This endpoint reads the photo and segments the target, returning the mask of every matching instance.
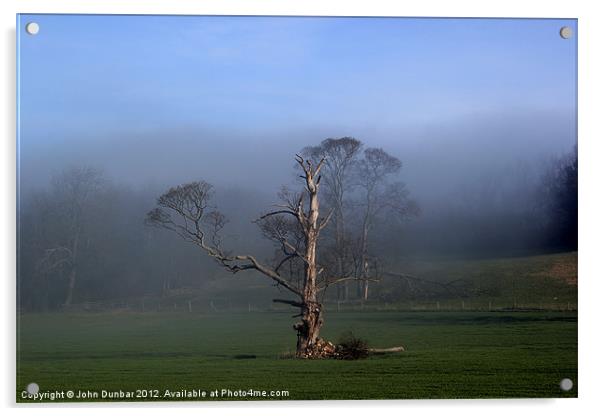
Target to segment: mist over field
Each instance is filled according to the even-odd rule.
[[[329,138],[353,137],[362,143],[355,157],[359,162],[367,149],[382,149],[402,164],[386,181],[404,183],[404,198],[417,208],[411,215],[382,214],[371,225],[369,251],[383,269],[402,273],[409,262],[426,258],[472,259],[544,254],[576,249],[576,222],[566,219],[577,212],[569,189],[574,178],[561,179],[576,160],[576,134],[574,44],[558,37],[556,20],[499,20],[239,18],[107,17],[43,16],[44,36],[21,38],[19,174],[20,274],[23,304],[32,309],[60,306],[71,265],[47,254],[70,244],[73,226],[64,215],[70,203],[59,190],[74,172],[95,172],[79,226],[78,280],[71,302],[165,294],[167,290],[197,287],[224,273],[209,257],[175,236],[144,224],[158,197],[173,186],[203,180],[214,186],[210,204],[225,214],[224,243],[227,248],[271,259],[274,247],[254,221],[279,202],[278,193],[282,186],[301,189],[294,155]],[[355,241],[361,222],[362,193],[351,173],[344,203],[349,238]],[[332,244],[333,231],[325,230],[324,245]],[[35,289],[42,282],[50,287],[46,292]],[[324,196],[325,210],[333,204]],[[448,280],[444,272],[436,280]],[[45,72],[35,70],[43,63]]]

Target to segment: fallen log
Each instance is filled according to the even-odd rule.
[[[397,346],[399,347],[394,347],[381,349],[377,348],[370,348],[369,347],[368,352],[372,354],[384,354],[389,353],[404,352],[405,350],[406,349],[402,346]]]

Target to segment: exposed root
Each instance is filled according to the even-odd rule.
[[[296,354],[300,358],[314,359],[331,358],[337,358],[337,347],[333,343],[319,338],[316,343],[301,354]]]

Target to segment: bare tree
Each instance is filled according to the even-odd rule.
[[[45,190],[34,193],[28,197],[25,203],[21,202],[19,209],[18,255],[19,267],[18,277],[20,281],[17,289],[21,292],[28,292],[29,297],[20,293],[18,299],[24,308],[26,303],[30,308],[46,310],[50,307],[50,297],[49,293],[52,286],[50,279],[50,271],[60,269],[61,264],[50,263],[47,249],[56,243],[58,235],[54,218],[56,214],[55,202],[51,197],[50,193]],[[63,296],[60,303],[64,302]],[[25,298],[28,302],[22,302]]]
[[[194,182],[172,188],[157,199],[158,207],[147,213],[147,223],[170,230],[185,240],[194,244],[217,261],[220,266],[232,273],[249,270],[257,271],[272,280],[276,286],[283,288],[295,296],[295,299],[275,299],[275,301],[291,305],[300,309],[301,321],[295,324],[294,328],[297,332],[297,356],[302,357],[312,356],[316,347],[323,321],[322,306],[318,299],[318,293],[328,285],[340,279],[335,278],[318,280],[323,268],[318,265],[318,241],[320,233],[327,225],[333,212],[321,218],[320,211],[319,191],[321,178],[320,173],[326,162],[324,157],[317,164],[298,155],[295,160],[303,172],[304,190],[297,195],[283,190],[281,197],[285,202],[272,211],[263,215],[257,220],[264,235],[277,243],[282,254],[277,264],[267,264],[248,254],[233,254],[223,248],[221,232],[227,222],[223,214],[209,207],[209,202],[213,194],[213,186],[203,181]],[[284,272],[284,264],[295,261],[302,263],[303,279],[296,280]]]
[[[65,171],[53,179],[51,196],[53,200],[54,209],[49,220],[59,225],[60,232],[56,235],[52,246],[46,248],[42,257],[39,261],[37,266],[39,273],[46,274],[60,267],[68,270],[67,289],[64,305],[69,307],[72,303],[78,274],[78,266],[80,246],[86,215],[89,208],[90,199],[99,188],[102,182],[102,175],[100,171],[87,167],[77,167]]]
[[[345,224],[345,195],[351,191],[352,184],[350,173],[356,162],[362,145],[361,141],[351,137],[343,137],[337,139],[329,138],[322,141],[319,145],[306,147],[302,152],[315,159],[325,158],[326,162],[323,171],[323,179],[325,200],[333,211],[334,239],[334,255],[336,263],[336,275],[342,277],[351,275],[354,271],[347,266],[352,262],[347,260],[350,256]],[[348,286],[346,281],[341,287],[343,291],[338,297],[348,298]]]
[[[358,282],[362,297],[365,301],[368,296],[370,278],[375,276],[370,276],[370,271],[376,269],[375,260],[370,258],[369,251],[370,236],[373,226],[377,218],[386,211],[391,212],[399,218],[405,218],[419,213],[417,204],[409,198],[409,192],[403,183],[391,180],[400,170],[402,166],[401,161],[380,148],[367,148],[363,153],[363,157],[358,163],[356,169],[357,183],[362,190],[362,194],[360,203],[361,211],[360,256],[360,278]]]

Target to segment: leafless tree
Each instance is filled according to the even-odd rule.
[[[275,299],[276,302],[288,304],[300,309],[301,321],[294,325],[297,335],[297,357],[311,356],[317,344],[323,321],[323,309],[317,295],[327,286],[346,279],[337,277],[319,278],[324,269],[318,262],[318,243],[320,232],[325,228],[333,214],[332,209],[327,216],[320,216],[319,192],[321,179],[320,171],[325,167],[326,159],[322,157],[317,163],[297,155],[295,160],[303,173],[304,188],[299,194],[284,190],[280,194],[283,203],[260,217],[257,221],[263,234],[278,245],[281,255],[274,264],[264,262],[249,254],[234,254],[224,249],[221,232],[226,224],[226,218],[220,212],[210,208],[209,203],[213,194],[213,186],[203,181],[194,182],[172,188],[157,199],[157,207],[147,214],[147,223],[170,230],[185,240],[194,244],[217,261],[220,266],[232,273],[249,270],[257,271],[272,280],[276,286],[283,288],[294,295],[294,299]],[[302,279],[294,279],[292,273],[285,273],[286,265],[292,262],[302,265]]]
[[[363,153],[363,158],[357,163],[355,175],[358,184],[362,191],[360,206],[361,210],[360,256],[360,276],[359,283],[364,301],[368,296],[369,284],[371,280],[370,271],[375,269],[374,261],[369,254],[369,248],[371,232],[376,219],[385,211],[389,211],[399,218],[405,218],[418,214],[419,210],[417,205],[409,196],[409,192],[402,182],[392,180],[402,167],[401,161],[380,148],[366,148]]]
[[[46,248],[42,257],[37,264],[38,272],[44,274],[59,268],[68,270],[68,281],[64,306],[70,306],[72,302],[78,274],[78,264],[81,239],[85,221],[91,198],[101,185],[103,180],[101,172],[95,169],[87,167],[77,167],[65,171],[53,179],[52,188],[52,194],[54,209],[52,215],[48,220],[60,225],[61,232],[56,237],[53,245]]]

